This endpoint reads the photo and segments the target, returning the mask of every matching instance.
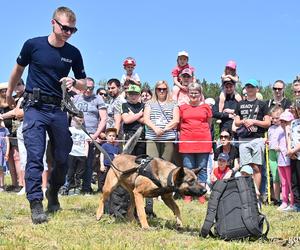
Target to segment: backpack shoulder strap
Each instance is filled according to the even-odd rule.
[[[254,214],[252,210],[254,206],[251,206],[252,199],[251,194],[252,190],[248,190],[250,189],[246,181],[245,177],[240,177],[235,179],[237,180],[236,181],[239,192],[242,205],[242,217],[245,224],[247,228],[251,233],[254,236],[259,237],[266,236],[269,230],[269,224],[266,220],[267,227],[267,231],[263,234],[258,227],[258,223],[253,222],[253,214]],[[266,219],[267,218],[263,215],[264,219]],[[250,177],[246,177],[247,178],[252,178]],[[258,211],[258,215],[260,214]]]
[[[221,197],[225,190],[228,182],[220,180],[215,183],[212,190],[208,204],[207,212],[206,217],[204,223],[200,232],[200,236],[205,237],[209,234],[211,233],[211,229],[214,223],[216,215],[220,197]]]

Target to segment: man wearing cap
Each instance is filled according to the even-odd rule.
[[[56,212],[61,208],[58,199],[58,190],[64,184],[67,167],[68,156],[72,146],[72,141],[68,127],[68,122],[67,113],[61,110],[62,91],[60,83],[65,82],[67,88],[75,87],[79,89],[85,89],[85,74],[82,57],[80,51],[66,41],[77,31],[75,13],[70,9],[66,7],[60,7],[55,10],[51,21],[52,31],[50,35],[27,40],[24,44],[11,75],[6,96],[7,102],[11,107],[15,106],[15,102],[12,96],[12,94],[18,81],[21,77],[24,71],[25,67],[29,65],[28,75],[26,83],[26,95],[25,95],[23,132],[27,153],[27,162],[25,175],[27,198],[30,203],[32,223],[42,223],[47,221],[47,216],[44,211],[42,202],[43,196],[41,185],[42,180],[41,176],[44,168],[43,163],[43,157],[46,145],[46,131],[48,132],[53,151],[52,151],[54,162],[49,182],[49,187],[47,191],[48,207],[48,212]],[[67,76],[72,68],[75,78]]]
[[[234,81],[230,80],[226,80],[223,82],[225,97],[225,99],[223,112],[219,112],[219,105],[220,97],[218,97],[214,106],[213,107],[213,117],[221,120],[221,123],[219,124],[220,128],[220,132],[221,131],[226,128],[230,131],[232,131],[232,125],[234,120],[235,112],[238,102],[235,97],[235,89],[236,85]]]
[[[100,133],[105,131],[105,129],[107,118],[106,104],[105,103],[100,95],[97,95],[93,92],[95,84],[93,79],[90,77],[86,77],[86,89],[81,96],[81,94],[74,96],[73,101],[75,105],[79,110],[83,112],[84,116],[84,124],[87,131],[95,141],[99,137]],[[95,151],[96,149],[94,144],[90,142],[89,148],[85,171],[83,176],[83,180],[81,192],[84,194],[89,194],[93,192],[91,186],[93,170],[93,162],[95,155]]]
[[[264,161],[264,151],[265,147],[263,138],[266,130],[271,124],[271,119],[268,113],[268,109],[267,104],[263,101],[257,100],[256,95],[258,88],[258,83],[256,79],[251,79],[246,82],[245,87],[247,94],[247,98],[238,103],[237,107],[235,111],[236,114],[235,119],[235,126],[239,127],[243,126],[248,133],[237,133],[239,141],[244,141],[239,145],[240,159],[240,163],[241,167],[248,165],[252,167],[254,172],[253,177],[258,189],[260,189],[261,181],[261,171],[262,165]]]

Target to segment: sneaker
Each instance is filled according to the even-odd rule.
[[[184,202],[186,203],[190,203],[192,200],[192,196],[184,196]]]
[[[201,195],[198,199],[198,200],[200,204],[204,204],[206,202],[206,198],[204,194],[202,197]]]
[[[300,208],[299,208],[295,205],[290,205],[288,206],[284,209],[281,211],[286,212],[300,212]]]
[[[20,196],[25,194],[26,193],[25,188],[24,186],[23,188],[16,194]]]
[[[44,211],[42,201],[36,200],[30,202],[31,216],[31,217],[33,224],[40,224],[46,222],[47,222],[48,219],[47,216]]]
[[[46,197],[48,200],[48,206],[47,208],[49,213],[53,213],[58,211],[59,209],[60,211],[60,204],[58,200],[58,191],[52,190],[50,186],[46,191]]]
[[[285,203],[283,202],[277,209],[277,210],[281,211],[287,208],[288,207],[287,203]]]

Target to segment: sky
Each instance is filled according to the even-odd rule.
[[[135,58],[137,63],[135,72],[139,74],[142,82],[147,82],[152,86],[159,80],[166,80],[172,86],[171,70],[176,66],[177,53],[185,49],[190,55],[189,62],[196,70],[196,77],[200,79],[204,78],[209,82],[219,82],[227,61],[232,59],[237,62],[237,72],[242,82],[250,78],[254,78],[260,81],[262,85],[268,85],[278,79],[290,82],[300,73],[299,61],[300,43],[300,1],[290,0],[232,0],[228,1],[216,0],[205,1],[197,0],[184,1],[174,0],[153,0],[149,1],[135,0],[118,0],[102,1],[91,0],[79,1],[29,0],[23,1],[11,0],[1,2],[1,40],[0,53],[1,57],[0,82],[8,81],[12,69],[23,44],[27,39],[39,36],[45,36],[51,33],[51,18],[54,10],[60,6],[66,6],[72,9],[76,14],[78,32],[67,41],[81,50],[87,75],[94,78],[96,82],[116,78],[120,79],[124,71],[122,64],[126,57],[131,56]]]

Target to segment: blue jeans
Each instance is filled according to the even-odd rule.
[[[207,181],[207,167],[209,155],[209,153],[184,153],[183,156],[183,163],[184,167],[191,169],[195,169],[200,168],[200,170],[198,174],[198,180],[202,183],[206,183]]]
[[[27,198],[30,201],[43,199],[43,194],[41,186],[42,182],[42,173],[44,169],[43,161],[46,145],[46,130],[49,136],[52,147],[53,162],[53,166],[49,182],[50,185],[53,190],[58,191],[60,187],[64,184],[66,175],[68,168],[68,157],[70,150],[71,152],[72,144],[71,134],[69,131],[67,113],[62,111],[59,106],[44,104],[37,107],[28,106],[24,108],[25,114],[24,112],[23,133],[25,146],[27,150],[27,162],[25,171],[25,175]]]

